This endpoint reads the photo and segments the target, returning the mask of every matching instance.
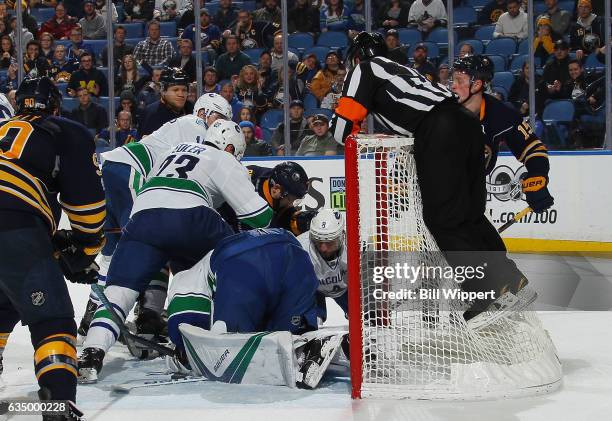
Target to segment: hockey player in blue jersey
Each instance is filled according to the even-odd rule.
[[[319,283],[308,254],[293,235],[284,229],[255,229],[225,238],[194,267],[175,276],[169,291],[168,323],[169,335],[177,347],[175,366],[191,367],[199,374],[217,380],[234,383],[278,381],[282,384],[314,387],[340,345],[341,335],[311,335],[303,352],[302,360],[294,376],[284,376],[282,380],[270,380],[279,363],[285,368],[278,372],[292,372],[296,366],[287,356],[293,353],[292,339],[287,332],[297,336],[317,329],[317,313],[315,296]],[[241,363],[242,371],[232,365],[232,355],[239,356],[241,348],[256,340],[270,342],[256,347],[260,353],[260,348],[272,347],[273,360],[266,363],[266,376],[258,372],[258,364]],[[204,333],[214,325],[221,325],[226,332],[249,335],[223,335],[217,338],[214,333]],[[211,356],[218,349],[229,354],[221,359],[227,364],[216,363]],[[243,380],[245,373],[253,372],[251,380]],[[285,332],[275,336],[270,332]]]

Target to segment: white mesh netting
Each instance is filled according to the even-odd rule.
[[[362,368],[361,396],[437,399],[482,399],[509,396],[532,395],[556,389],[561,379],[561,368],[554,346],[533,310],[510,312],[487,326],[474,329],[467,325],[462,315],[466,306],[461,300],[418,296],[421,289],[445,291],[458,288],[455,281],[432,275],[424,277],[399,279],[395,276],[381,281],[380,275],[375,278],[375,268],[408,264],[412,266],[443,267],[447,266],[433,238],[424,225],[414,160],[411,153],[412,139],[387,137],[374,135],[357,137],[357,177],[359,185],[358,197],[351,197],[347,192],[347,207],[359,205],[359,221],[347,221],[359,225],[360,245],[361,313],[362,355],[358,362]],[[413,290],[414,296],[406,296]]]

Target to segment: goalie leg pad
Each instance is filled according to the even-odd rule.
[[[183,336],[189,362],[193,370],[198,374],[212,380],[230,383],[267,385],[281,385],[291,387],[295,387],[297,361],[293,349],[293,338],[289,332],[265,332],[245,334],[235,333],[218,333],[205,330],[201,328],[185,324],[181,324],[179,328]]]

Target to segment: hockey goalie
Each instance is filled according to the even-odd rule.
[[[184,374],[192,373],[209,379],[231,383],[282,385],[292,387],[315,388],[341,345],[343,334],[317,331],[317,313],[315,296],[319,283],[309,256],[292,234],[282,229],[258,229],[234,235],[223,240],[194,267],[175,276],[169,291],[168,330],[170,338],[176,347],[176,356],[168,361],[169,368]]]

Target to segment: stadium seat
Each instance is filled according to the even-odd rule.
[[[478,55],[482,54],[484,50],[484,46],[483,42],[477,39],[466,39],[456,44],[455,49],[455,55],[458,56],[460,50],[463,44],[470,44],[474,50],[474,54]]]
[[[587,56],[584,66],[586,70],[604,70],[605,68],[605,63],[601,62],[597,57],[597,53],[591,53],[591,54]]]
[[[326,47],[316,46],[315,46],[308,49],[303,53],[303,57],[304,57],[310,54],[315,54],[318,60],[322,65],[325,63],[325,59],[326,55],[330,52],[330,49]]]
[[[45,7],[41,8],[32,8],[30,12],[31,16],[34,17],[39,24],[39,26],[46,21],[51,19],[55,14],[55,9],[52,7]]]
[[[516,41],[512,38],[501,37],[501,38],[492,39],[486,46],[485,50],[485,54],[490,55],[499,55],[503,56],[507,58],[512,55],[515,54],[517,46],[516,45]]]
[[[512,72],[516,74],[521,72],[522,71],[522,67],[524,62],[528,61],[529,55],[527,54],[523,54],[525,55],[520,55],[515,57],[512,61],[509,70]],[[535,57],[535,61],[536,69],[540,67],[540,57]]]
[[[328,31],[320,34],[316,44],[317,46],[326,47],[336,50],[346,48],[348,44],[348,38],[345,32],[332,31]]]
[[[145,36],[144,29],[144,24],[140,22],[135,22],[137,23],[122,23],[121,26],[125,27],[126,33],[126,38],[141,38]]]
[[[62,104],[62,110],[64,110],[67,112],[69,112],[75,109],[79,104],[78,98],[68,97],[63,99]]]
[[[528,39],[523,39],[525,40],[521,40],[518,45],[517,52],[519,55],[528,54],[529,54],[529,47],[530,43],[529,43]]]
[[[506,101],[507,100],[509,91],[507,90],[502,86],[495,86],[495,84],[492,88],[493,91],[499,93],[503,96],[502,101]]]
[[[255,10],[256,8],[256,2],[254,1],[244,1],[241,8],[243,10],[249,11],[251,12]]]
[[[438,60],[440,55],[439,50],[439,48],[437,44],[427,41],[426,41],[422,43],[427,47],[428,51],[428,58],[431,60]],[[409,49],[408,56],[411,57],[413,56],[413,53],[416,47],[416,45],[412,45]]]
[[[546,12],[547,10],[547,8],[543,0],[541,1],[535,1],[533,7],[535,17],[536,17]]]
[[[176,22],[172,21],[167,21],[169,22],[160,22],[160,33],[162,37],[176,37],[177,35],[177,27]]]
[[[473,7],[477,12],[483,9],[486,4],[489,3],[489,0],[466,0],[466,5],[469,6]]]
[[[100,56],[104,48],[107,44],[107,43],[106,39],[101,39],[97,40],[85,40],[83,45],[92,50],[97,60]]]
[[[69,49],[71,44],[71,41],[69,40],[55,40],[55,45],[62,45],[66,47],[66,49]]]
[[[97,99],[97,101],[98,105],[102,106],[106,111],[108,114],[110,109],[109,98],[108,96],[102,96]],[[114,98],[114,106],[115,112],[116,112],[120,105],[120,98],[116,96],[112,98]]]
[[[486,45],[492,38],[493,40],[493,33],[495,29],[495,25],[486,25],[479,27],[476,31],[473,37],[480,40]]]
[[[569,126],[573,121],[575,110],[573,102],[570,100],[553,100],[546,104],[543,112],[544,132],[545,143],[556,145],[564,145],[567,143],[567,139],[569,132]]]
[[[457,7],[452,11],[454,12],[453,19],[453,26],[457,28],[458,27],[467,27],[471,26],[475,24],[477,20],[476,12],[473,7]]]
[[[279,124],[283,121],[283,111],[278,109],[270,109],[264,113],[261,119],[261,127],[266,128],[272,130],[277,128]]]
[[[58,89],[62,94],[63,98],[65,98],[67,97],[66,90],[68,83],[64,82],[57,82],[55,84]]]
[[[257,65],[259,62],[259,60],[261,53],[266,50],[263,48],[255,48],[251,49],[246,49],[242,51],[247,55],[248,55],[251,60],[252,64]]]
[[[125,18],[125,13],[124,4],[122,3],[115,3],[116,11],[117,9],[118,18],[118,22],[120,23],[124,22]]]
[[[430,32],[427,38],[427,41],[435,43],[440,47],[448,45],[448,30],[445,28],[437,28]],[[456,41],[458,38],[456,31],[452,31],[454,32],[454,40]]]
[[[109,72],[108,71],[108,67],[97,67],[97,71],[98,70],[103,73],[107,80],[108,81]]]
[[[140,37],[138,38],[126,38],[125,43],[126,41],[126,44],[136,47],[137,44],[145,39],[144,37]]]
[[[514,81],[514,76],[511,72],[505,71],[495,72],[492,82],[492,86],[500,86],[506,89],[507,92],[509,92]]]
[[[561,0],[563,1],[559,1],[558,5],[559,9],[567,11],[571,13],[572,14],[577,11],[576,10],[576,2],[573,0]]]
[[[302,53],[307,49],[314,46],[314,40],[313,36],[309,33],[293,33],[288,36],[288,44],[290,48],[295,48]]]
[[[263,136],[263,140],[268,143],[270,143],[272,135],[273,135],[273,131],[267,128],[262,128]]]
[[[507,65],[506,58],[500,55],[487,55],[488,58],[492,61],[494,68],[494,72],[499,72],[506,71]]]
[[[318,108],[319,104],[318,105],[318,100],[314,95],[310,93],[306,93],[303,100],[304,104],[304,108],[305,110],[309,110]]]
[[[399,39],[401,44],[410,46],[418,43],[422,41],[422,36],[421,32],[416,29],[412,28],[402,28],[398,30]]]

